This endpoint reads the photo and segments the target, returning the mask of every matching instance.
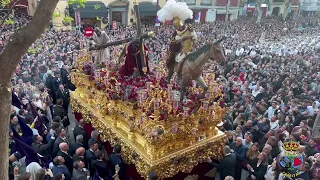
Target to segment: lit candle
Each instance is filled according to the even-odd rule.
[[[154,103],[154,109],[159,109],[160,105],[160,102],[157,98]]]
[[[143,99],[147,99],[148,97],[148,91],[149,90],[145,89],[143,91]]]
[[[205,95],[205,98],[208,99],[211,97],[211,93],[207,92]]]
[[[172,92],[173,88],[173,85],[171,84],[166,85],[168,86],[168,92]]]
[[[214,114],[214,109],[212,107],[209,111],[210,116],[213,116]]]
[[[116,83],[116,91],[120,91],[120,89],[121,83]]]
[[[151,91],[151,88],[152,82],[146,82],[147,90],[147,91]]]
[[[168,94],[168,98],[170,101],[174,99],[173,98],[174,96],[172,92],[169,92]]]
[[[138,95],[139,93],[138,99],[139,97],[139,103],[142,104],[143,100],[143,92],[142,91],[139,91]]]
[[[209,102],[207,101],[203,101],[202,107],[204,107],[202,108],[206,110],[208,107]]]
[[[173,103],[173,107],[176,111],[178,109],[179,105],[179,100],[177,100],[175,99]]]
[[[189,116],[189,112],[190,108],[186,107],[182,108],[184,109],[183,117],[188,117]]]
[[[158,82],[161,78],[161,73],[162,72],[158,71],[156,73],[156,80],[158,80]]]

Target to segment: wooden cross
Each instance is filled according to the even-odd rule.
[[[132,37],[116,41],[110,42],[105,44],[97,45],[99,46],[89,48],[89,51],[93,50],[97,50],[106,48],[110,46],[119,45],[124,43],[129,42],[133,40],[139,40],[140,53],[141,59],[142,70],[144,73],[144,75],[147,71],[145,55],[144,47],[143,43],[143,39],[148,38],[154,36],[154,34],[153,32],[149,32],[144,34],[142,34],[141,21],[139,7],[137,0],[134,0],[133,5],[134,3],[134,8],[136,20],[137,34],[135,37]]]

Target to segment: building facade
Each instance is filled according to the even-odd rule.
[[[301,0],[300,9],[301,13],[304,15],[309,15],[314,14],[319,11],[320,11],[320,0]]]
[[[73,17],[78,13],[81,20],[81,24],[84,24],[98,26],[103,28],[109,25],[113,25],[113,22],[117,22],[117,25],[129,25],[135,21],[135,18],[133,6],[133,1],[125,0],[89,0],[85,3],[85,7],[80,7],[76,4],[72,5],[68,5],[67,0],[60,0],[57,5],[56,10],[62,15],[59,17],[53,18],[53,23],[55,27],[63,26],[62,22],[65,15],[69,15]],[[145,21],[156,20],[156,14],[160,7],[157,3],[153,3],[152,0],[145,0],[139,2],[140,11],[141,19]],[[165,4],[161,2],[166,0],[160,0],[158,4]]]
[[[80,16],[83,24],[89,22],[89,18],[91,23],[95,20],[92,19],[101,19],[98,23],[96,20],[93,24],[97,26],[104,27],[108,25],[112,25],[114,21],[119,25],[129,25],[136,21],[133,6],[133,1],[123,0],[87,0],[85,8],[72,7],[73,11],[68,11],[69,6],[66,0],[60,0],[56,8],[62,16],[60,17],[53,18],[53,22],[54,26],[59,27],[63,26],[62,22],[64,15],[69,13],[71,17],[74,12],[80,12]],[[194,13],[194,18],[195,22],[213,22],[217,20],[225,20],[227,15],[229,20],[233,20],[237,18],[239,14],[239,4],[240,0],[230,0],[229,9],[226,8],[228,0],[176,0],[179,2],[186,2],[189,7]],[[152,24],[156,21],[156,14],[159,9],[166,3],[166,0],[144,0],[139,2],[140,14],[142,22]],[[94,4],[98,4],[100,8],[98,9],[92,8]],[[97,11],[103,11],[104,13],[100,12],[97,18]],[[101,21],[107,19],[109,21]]]

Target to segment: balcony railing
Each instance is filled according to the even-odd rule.
[[[227,0],[217,0],[216,2],[216,6],[226,6],[227,4]]]
[[[177,0],[177,2],[184,2],[188,5],[195,5],[196,4],[196,0]]]
[[[227,6],[228,0],[217,0],[216,3],[217,6]],[[237,7],[238,5],[238,0],[229,0],[230,2],[230,7]]]
[[[284,2],[284,0],[272,0],[272,1],[277,3],[282,2]]]
[[[238,0],[230,0],[230,6],[233,7],[237,7],[238,5]]]
[[[291,3],[293,5],[299,5],[300,4],[300,0],[292,0]]]
[[[212,5],[212,0],[201,0],[200,3],[200,5]]]

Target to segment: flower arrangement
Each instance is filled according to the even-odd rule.
[[[83,73],[89,76],[89,80],[95,81],[95,89],[103,91],[107,94],[106,95],[109,100],[119,100],[126,101],[132,103],[138,104],[139,94],[140,90],[145,90],[148,83],[150,83],[151,89],[148,90],[153,92],[155,87],[163,91],[168,91],[168,87],[166,77],[158,76],[157,73],[151,73],[145,76],[130,77],[126,76],[121,76],[118,72],[119,66],[106,67],[109,69],[94,70],[96,69],[92,63],[86,62],[83,66]],[[187,88],[186,97],[189,100],[178,104],[177,108],[169,108],[163,105],[168,103],[161,103],[159,110],[159,114],[160,120],[166,120],[170,116],[177,114],[181,116],[185,112],[185,108],[187,108],[188,114],[196,113],[198,111],[202,104],[198,97],[199,94],[201,93],[199,88],[194,87],[197,85],[190,81]],[[155,110],[153,106],[147,108],[136,106],[137,110],[139,107],[147,116],[151,116],[154,114]],[[180,91],[180,86],[176,83],[172,83],[172,91]],[[159,98],[160,102],[168,102],[168,97],[162,94]],[[208,104],[210,106],[214,103],[212,102]],[[150,97],[148,101],[151,101]],[[171,101],[171,106],[173,103]],[[216,99],[219,100],[219,97]]]

